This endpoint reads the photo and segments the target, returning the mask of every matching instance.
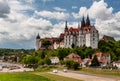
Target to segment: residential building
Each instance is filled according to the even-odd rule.
[[[113,62],[113,66],[119,67],[117,68],[120,69],[120,60]]]
[[[66,60],[72,60],[79,63],[80,65],[82,63],[82,59],[81,58],[78,54],[74,53],[72,53],[70,54],[63,59]]]
[[[115,39],[114,38],[110,36],[104,35],[101,40],[108,41],[115,41]]]
[[[96,55],[101,66],[105,66],[111,63],[111,57],[109,53],[96,52],[96,53],[92,55],[92,59],[93,59],[95,55]]]
[[[51,62],[52,64],[56,64],[59,63],[59,58],[57,57],[50,57]]]

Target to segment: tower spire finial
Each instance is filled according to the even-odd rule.
[[[36,39],[40,39],[40,36],[38,32],[38,36],[37,34]]]
[[[84,27],[85,27],[85,25],[84,14],[81,22],[81,28]]]
[[[64,32],[68,31],[67,20],[66,20],[65,24],[65,28]]]
[[[89,15],[87,13],[86,25],[88,28],[90,25]]]

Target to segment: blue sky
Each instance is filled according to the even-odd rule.
[[[35,46],[35,37],[37,33],[39,33],[41,37],[58,37],[61,32],[63,32],[65,22],[67,19],[69,27],[77,27],[78,23],[80,23],[81,19],[84,14],[85,18],[88,13],[89,15],[91,20],[91,24],[94,24],[98,30],[100,34],[100,39],[103,35],[107,35],[112,36],[117,40],[119,40],[120,38],[120,0],[0,0],[0,48],[14,48],[18,49],[19,48],[26,48],[24,49],[34,48]]]

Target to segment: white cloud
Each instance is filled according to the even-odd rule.
[[[28,10],[33,8],[32,7],[28,5],[26,5],[28,6],[24,9],[25,6],[21,2],[16,0],[11,0],[13,1],[8,1],[8,2],[10,9],[10,13],[8,13],[6,18],[0,18],[0,46],[2,47],[21,48],[34,48],[35,38],[35,37],[38,32],[39,32],[41,36],[42,35],[47,32],[50,31],[51,26],[52,28],[52,23],[49,21],[45,19],[41,18],[36,18],[32,16],[27,15],[22,12],[24,10]],[[16,5],[13,5],[14,4]],[[17,8],[14,8],[15,7]]]
[[[8,1],[2,0],[0,2],[0,17],[6,17],[6,15],[10,13],[10,8],[7,2]]]
[[[109,35],[115,37],[117,40],[120,39],[119,37],[120,33],[120,12],[113,13],[113,8],[111,7],[108,8],[108,6],[106,2],[103,1],[105,0],[99,0],[101,1],[96,2],[98,1],[94,1],[90,8],[87,9],[86,7],[81,7],[78,13],[72,13],[73,17],[76,18],[80,18],[84,15],[86,16],[88,13],[90,17],[91,18],[95,19],[95,25],[98,30],[100,34],[100,37],[104,35]]]
[[[101,1],[96,2],[98,1],[94,1],[90,8],[88,9],[85,7],[81,7],[78,13],[72,13],[73,17],[75,18],[79,18],[83,16],[84,14],[86,16],[88,13],[91,18],[95,18],[106,19],[110,17],[112,13],[113,9],[112,7],[108,8],[106,7],[108,7],[107,3],[104,2],[104,0],[99,0]]]
[[[15,11],[19,11],[20,13],[20,11],[33,10],[34,8],[33,7],[26,4],[24,4],[21,2],[17,0],[10,0],[9,3],[10,8]]]
[[[69,14],[67,13],[62,12],[58,12],[52,11],[54,12],[48,11],[44,11],[46,10],[42,11],[39,11],[41,12],[35,11],[36,15],[44,17],[49,19],[53,19],[64,20],[68,18],[69,16]]]
[[[63,11],[63,12],[67,10],[65,9],[63,9],[59,7],[54,7],[53,9],[57,11]]]

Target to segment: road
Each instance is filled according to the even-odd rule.
[[[93,75],[87,74],[72,72],[65,72],[67,73],[60,71],[57,72],[59,73],[55,73],[49,72],[52,74],[63,76],[77,79],[85,81],[120,81],[120,78],[116,78],[108,77]]]

